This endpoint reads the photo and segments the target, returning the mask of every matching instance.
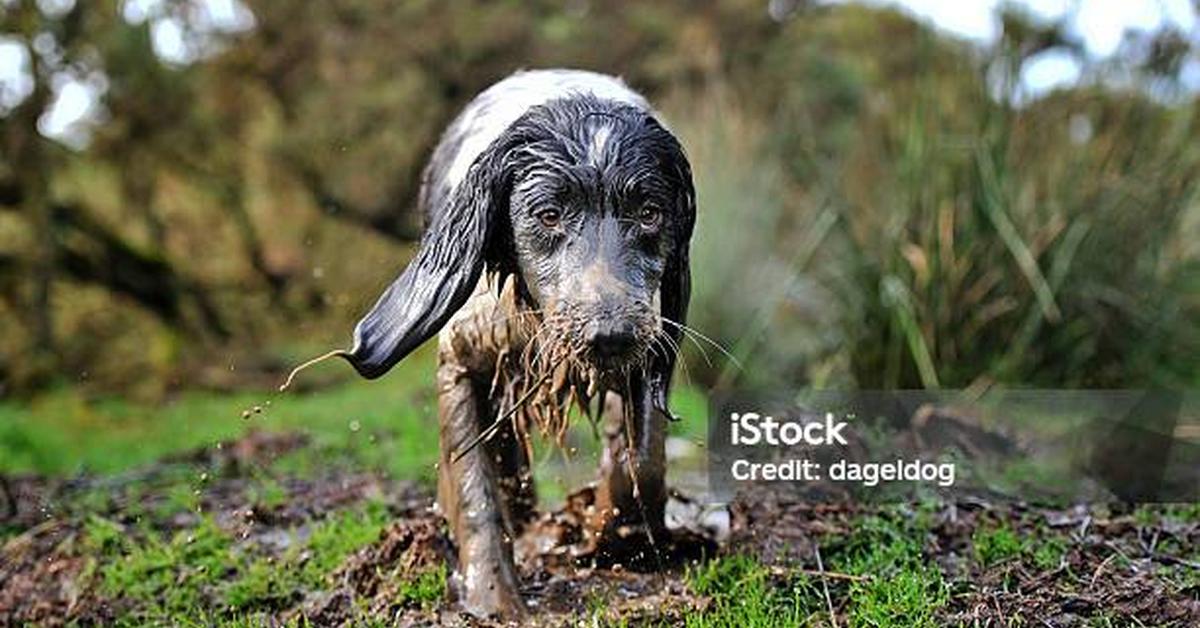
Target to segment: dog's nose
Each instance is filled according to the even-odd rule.
[[[594,356],[602,360],[619,358],[629,353],[634,347],[636,339],[632,325],[623,322],[610,320],[599,320],[590,325],[586,331],[586,341]]]

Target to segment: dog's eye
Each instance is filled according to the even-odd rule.
[[[637,214],[637,219],[644,228],[651,229],[656,228],[659,224],[661,220],[662,214],[661,210],[657,206],[651,205],[646,205],[641,207]]]
[[[557,227],[561,221],[561,214],[559,210],[555,209],[547,209],[538,213],[537,217],[543,225],[549,228]]]

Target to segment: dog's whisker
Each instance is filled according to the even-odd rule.
[[[691,336],[684,330],[680,329],[681,337],[692,344],[700,354],[707,366],[711,368],[714,365],[707,349]],[[676,342],[677,353],[682,350]],[[665,334],[665,329],[664,331],[665,336],[674,340],[669,334]],[[668,321],[664,317],[662,321]]]
[[[660,317],[660,320],[681,330],[684,334],[690,338],[698,338],[706,342],[719,351],[727,358],[740,370],[744,370],[743,366],[738,359],[719,343],[701,332],[687,325],[676,322],[664,317]]]
[[[654,336],[655,340],[662,345],[664,345],[671,351],[672,355],[663,356],[666,358],[678,358],[680,350],[680,347],[673,337],[668,334],[661,328],[655,329]]]

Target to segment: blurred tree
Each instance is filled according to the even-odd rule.
[[[26,388],[56,374],[90,372],[100,386],[123,386],[141,370],[165,382],[238,352],[260,353],[280,339],[335,337],[404,261],[421,227],[413,208],[424,160],[446,124],[475,92],[520,67],[573,66],[619,74],[661,104],[705,161],[702,227],[742,233],[712,264],[743,254],[764,257],[771,281],[731,282],[747,292],[734,299],[724,286],[697,286],[696,320],[743,355],[756,355],[766,384],[818,381],[875,386],[961,385],[983,379],[1130,386],[1139,376],[1128,359],[1179,378],[1200,377],[1182,354],[1194,347],[1195,302],[1185,297],[1197,251],[1181,250],[1195,205],[1197,110],[1183,77],[1198,57],[1194,37],[1168,29],[1129,37],[1116,62],[1087,58],[1062,22],[1046,24],[1005,5],[1002,39],[990,50],[945,36],[897,11],[865,6],[753,0],[498,2],[244,0],[238,25],[222,25],[206,0],[0,0],[0,43],[23,50],[31,89],[0,94],[0,193],[0,379]],[[1077,59],[1088,82],[1034,101],[1019,93],[1022,68],[1047,52]],[[93,98],[80,122],[57,132],[48,121],[71,89]],[[749,326],[736,303],[768,303]],[[695,365],[699,378],[716,382],[719,369]],[[727,269],[708,268],[697,277],[728,277]],[[1155,303],[1153,315],[1130,303]]]

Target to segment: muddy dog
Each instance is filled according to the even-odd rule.
[[[377,378],[439,331],[437,380],[440,422],[439,505],[450,526],[459,559],[450,589],[468,611],[479,616],[519,617],[523,612],[511,542],[535,512],[528,434],[531,426],[561,438],[572,404],[601,422],[606,441],[590,526],[599,546],[635,528],[652,540],[664,531],[664,441],[668,388],[683,331],[690,291],[689,244],[696,213],[690,166],[678,141],[658,119],[644,98],[616,78],[584,71],[545,70],[519,72],[479,94],[447,129],[426,168],[419,200],[427,226],[418,254],[355,328],[353,349],[340,353],[366,378]]]

